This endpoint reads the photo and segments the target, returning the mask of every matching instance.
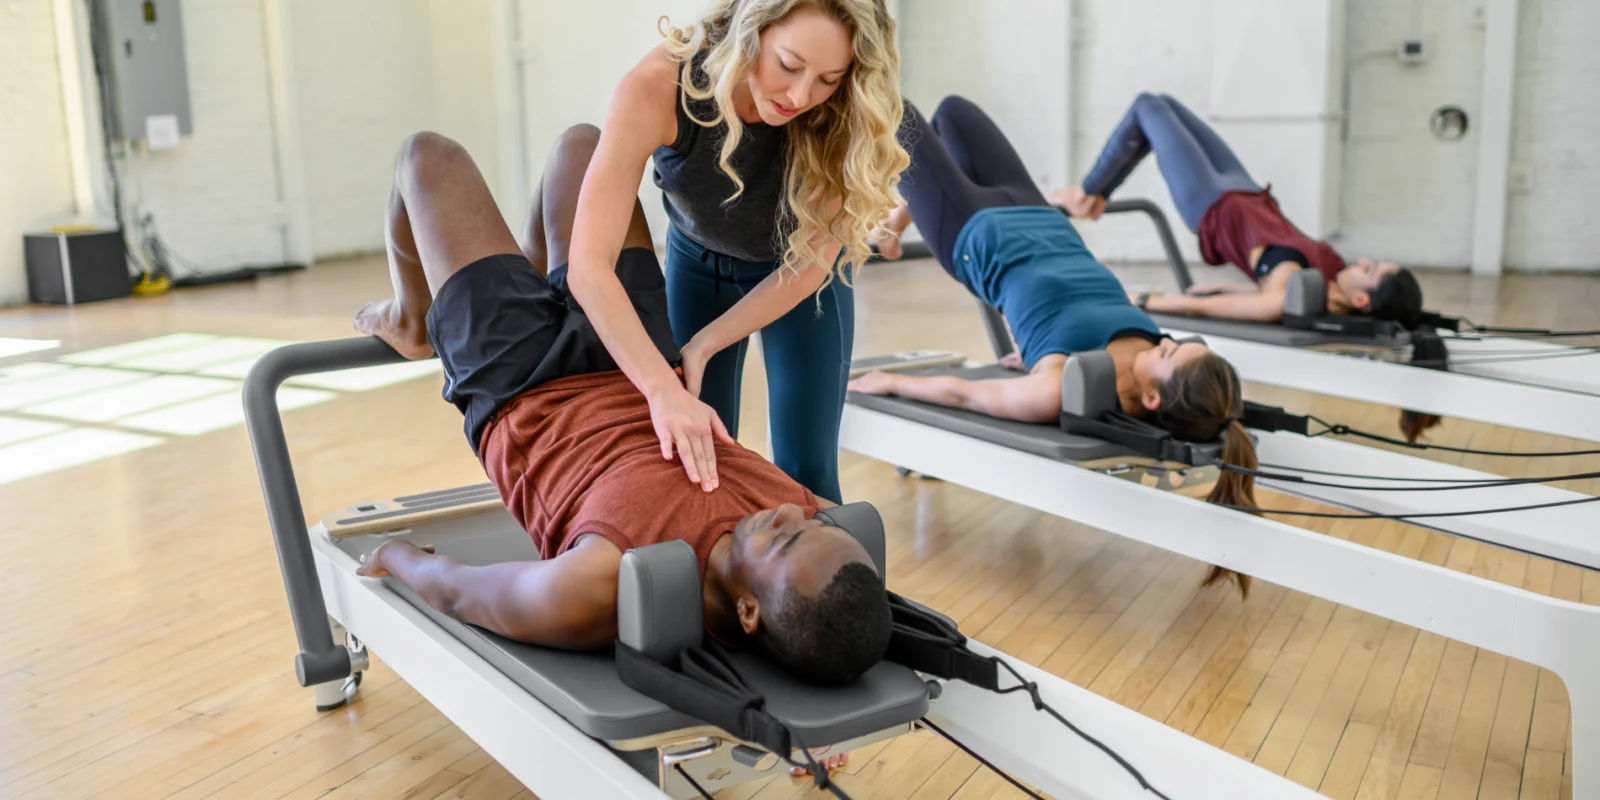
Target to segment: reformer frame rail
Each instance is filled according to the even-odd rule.
[[[923,473],[1047,513],[1390,619],[1549,669],[1564,680],[1570,697],[1575,797],[1600,797],[1600,673],[1600,607],[1565,601],[1171,493],[1160,492],[1111,475],[1022,452],[848,403],[841,428],[841,446],[853,452]]]

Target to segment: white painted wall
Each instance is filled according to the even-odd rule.
[[[901,4],[899,22],[903,94],[930,117],[943,97],[961,95],[979,104],[1001,126],[1041,186],[1056,185],[1068,179],[1069,133],[1068,35],[1070,6],[1048,0],[1030,0],[980,5],[964,0],[914,0]],[[999,54],[1017,54],[1015,43],[1024,30],[1031,45],[1024,57],[995,57]]]
[[[392,182],[394,155],[407,135],[433,127],[436,117],[429,5],[428,0],[294,0],[291,11],[300,149],[303,155],[313,253],[319,258],[382,248],[383,212]]]
[[[57,56],[56,31],[51,4],[38,0],[0,3],[0,107],[6,110],[0,117],[0,220],[0,306],[26,302],[27,295],[22,236],[27,232],[66,221],[73,215],[75,204]]]
[[[1460,141],[1440,142],[1428,130],[1428,118],[1440,105],[1460,105],[1478,123],[1484,35],[1480,4],[1441,0],[1342,0],[1343,29],[1327,36],[1350,64],[1348,145],[1340,146],[1338,124],[1328,126],[1327,175],[1318,215],[1312,195],[1297,200],[1293,165],[1276,161],[1270,139],[1254,142],[1239,124],[1227,133],[1258,180],[1270,180],[1295,222],[1308,231],[1330,233],[1345,256],[1371,255],[1417,265],[1465,269],[1471,254],[1477,147],[1476,128]],[[906,93],[921,104],[953,91],[970,92],[1008,118],[1033,104],[1046,111],[1064,94],[1070,105],[1070,177],[1078,180],[1092,163],[1105,138],[1140,90],[1170,93],[1207,118],[1224,111],[1214,90],[1230,82],[1219,71],[1218,12],[1256,0],[1071,0],[1072,43],[1065,87],[1036,66],[1056,59],[1067,41],[1054,24],[1064,5],[1028,0],[1004,0],[980,5],[949,0],[919,0],[901,9]],[[1600,269],[1600,227],[1593,189],[1600,181],[1600,60],[1600,4],[1553,0],[1521,0],[1506,248],[1507,269]],[[1108,261],[1160,259],[1159,245],[1144,220],[1112,217],[1078,227],[1095,251]],[[1047,174],[1049,112],[1044,123],[1002,121],[1039,174]],[[1178,220],[1154,163],[1147,163],[1123,187],[1124,196],[1151,196]],[[1425,37],[1431,57],[1421,66],[1406,66],[1389,56],[1353,60],[1375,50],[1389,51],[1413,34]],[[1243,38],[1237,44],[1251,48],[1244,64],[1272,48]],[[1199,259],[1192,235],[1179,235],[1188,259]],[[1009,86],[987,81],[988,77],[1025,74]],[[1328,76],[1342,85],[1343,70],[1335,59]],[[996,31],[989,21],[1013,18],[1021,21]],[[1309,114],[1309,109],[1286,104],[1282,115]],[[1345,86],[1329,85],[1325,96],[1337,101]]]
[[[600,122],[615,81],[658,41],[656,18],[693,19],[702,0],[409,0],[320,3],[313,0],[191,0],[182,6],[196,131],[180,148],[132,158],[125,205],[142,202],[177,253],[214,270],[283,262],[291,251],[272,108],[266,6],[277,1],[288,13],[299,164],[285,166],[304,178],[310,250],[319,256],[381,248],[381,209],[395,147],[412,129],[436,129],[467,144],[513,226],[520,228],[532,184],[556,135],[574,122]],[[1258,0],[1001,0],[985,4],[946,0],[900,3],[905,93],[928,108],[948,93],[971,95],[998,116],[1047,190],[1080,177],[1133,97],[1142,89],[1172,93],[1206,116],[1219,111],[1218,10]],[[1387,57],[1367,58],[1350,70],[1349,144],[1331,155],[1333,217],[1295,220],[1309,230],[1337,228],[1340,251],[1463,269],[1471,251],[1477,141],[1439,142],[1427,130],[1427,118],[1438,105],[1459,104],[1478,122],[1483,34],[1479,4],[1447,0],[1321,0],[1344,8],[1343,52],[1348,60],[1421,34],[1432,50],[1427,64],[1408,68]],[[1600,4],[1555,0],[1521,0],[1505,256],[1509,270],[1600,269],[1600,234],[1593,188],[1600,178],[1600,32]],[[75,208],[51,3],[0,0],[0,94],[7,110],[0,127],[0,304],[26,299],[20,236],[24,229],[69,217]],[[1159,259],[1157,243],[1143,219],[1108,219],[1079,228],[1107,261]],[[1177,220],[1154,164],[1146,164],[1125,185],[1124,194],[1154,197]],[[1292,193],[1259,146],[1236,134],[1246,163]],[[665,227],[658,193],[646,178],[640,193],[658,237]],[[514,50],[525,56],[519,102],[515,74],[495,61]],[[86,114],[87,148],[98,150],[97,117]],[[1189,259],[1198,259],[1192,236],[1179,235]],[[523,42],[512,48],[518,16]]]
[[[1521,0],[1517,51],[1518,67],[1514,91],[1510,191],[1505,259],[1508,270],[1600,270],[1600,163],[1600,26],[1600,3],[1565,0]]]
[[[516,0],[521,24],[523,123],[527,187],[532,187],[543,173],[544,164],[558,136],[574,124],[587,123],[602,126],[615,84],[661,40],[657,22],[663,15],[680,27],[694,22],[706,4],[700,0],[595,0],[578,4],[564,0]],[[652,183],[648,166],[641,184],[640,196],[654,239],[663,243],[667,222],[659,191]],[[527,201],[503,205],[514,207],[519,218],[526,215]]]
[[[1473,5],[1450,0],[1350,0],[1347,51],[1350,65],[1350,96],[1342,237],[1337,246],[1348,259],[1364,253],[1412,265],[1466,268],[1471,255],[1478,144],[1476,128],[1458,141],[1440,141],[1430,133],[1427,122],[1437,107],[1457,104],[1476,120],[1482,89],[1483,31]],[[1422,36],[1432,53],[1427,63],[1411,67],[1385,55],[1365,56],[1391,51],[1407,36]]]
[[[1214,56],[1205,32],[1211,28],[1211,10],[1206,2],[1169,3],[1164,0],[1075,0],[1071,69],[1072,99],[1071,182],[1077,182],[1091,167],[1103,143],[1141,90],[1171,94],[1201,115],[1208,114]],[[1077,226],[1089,245],[1104,261],[1162,260],[1160,245],[1147,220],[1119,215]],[[1149,197],[1165,209],[1187,259],[1198,262],[1199,257],[1193,236],[1187,235],[1153,160],[1140,166],[1122,186],[1121,197]],[[1033,45],[1025,40],[1015,43],[1019,50]]]
[[[498,164],[489,2],[450,0],[294,0],[292,16],[299,144],[304,161],[313,254],[319,259],[382,250],[384,207],[392,184],[394,158],[406,136],[428,129],[452,137],[465,146],[492,187]]]

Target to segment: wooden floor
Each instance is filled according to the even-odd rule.
[[[322,716],[293,678],[294,642],[248,443],[237,426],[2,485],[4,571],[0,594],[0,796],[8,798],[327,798],[504,799],[532,796],[376,658],[356,703]],[[1335,798],[1563,798],[1571,795],[1567,697],[1559,679],[1530,665],[1262,582],[1247,602],[1225,591],[1197,588],[1206,565],[950,485],[897,477],[889,465],[844,454],[845,499],[874,501],[889,523],[890,586],[952,615],[975,638]],[[308,340],[344,336],[357,305],[389,290],[380,259],[319,266],[308,273],[64,311],[35,309],[0,312],[0,337],[61,338],[61,349],[2,361],[0,367],[177,331]],[[308,516],[361,500],[483,481],[435,375],[288,412],[286,425]],[[860,280],[857,354],[920,346],[987,354],[972,300],[929,262],[877,266]],[[1393,522],[1308,522],[1318,531],[1573,601],[1600,601],[1600,575]],[[1018,798],[1020,794],[939,739],[919,734],[856,753],[841,784],[857,799]],[[1600,327],[1600,278],[1511,276],[1498,281],[1424,274],[1430,303],[1484,321]],[[1251,386],[1251,396],[1390,431],[1393,410]],[[1551,437],[1451,420],[1433,439],[1454,444],[1551,448],[1571,444]],[[758,359],[751,359],[741,439],[762,449],[765,393]],[[1578,463],[1447,457],[1453,462],[1509,475],[1577,471]],[[738,800],[815,796],[786,775],[723,793]],[[1130,282],[1163,282],[1159,272],[1130,270]],[[1311,506],[1268,494],[1263,504]]]

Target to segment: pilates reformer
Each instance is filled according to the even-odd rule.
[[[902,398],[849,394],[840,438],[842,448],[972,489],[1546,667],[1563,677],[1571,694],[1573,753],[1600,750],[1600,677],[1593,668],[1600,653],[1600,608],[1562,601],[1193,499],[1207,490],[1218,468],[1204,450],[1144,451],[1052,425],[1021,423]],[[1473,491],[1473,506],[1553,506],[1515,514],[1431,518],[1457,509],[1434,493],[1319,485],[1280,480],[1259,480],[1265,486],[1359,512],[1426,516],[1425,527],[1591,568],[1600,568],[1599,509],[1587,496],[1540,485],[1498,485]],[[1502,477],[1339,441],[1313,438],[1270,428],[1252,430],[1260,458],[1289,473],[1319,470],[1391,475],[1427,481],[1505,481]],[[1063,416],[1093,416],[1098,410],[1084,394],[1084,359],[1074,355],[1063,374]],[[970,379],[1012,378],[1019,373],[992,364],[905,370],[914,374],[951,374]],[[1014,348],[1002,317],[980,302],[997,359]],[[1577,756],[1574,797],[1600,797],[1600,773],[1583,768],[1588,756]]]
[[[979,758],[1058,798],[1128,798],[1149,796],[1125,767],[1021,698],[1004,698],[972,677],[985,664],[1026,683],[1036,703],[1046,704],[1136,764],[1148,782],[1188,798],[1315,797],[1314,792],[976,642],[964,642],[967,677],[886,660],[849,686],[831,690],[803,685],[748,652],[730,657],[760,702],[723,718],[692,715],[637,688],[638,658],[669,667],[700,636],[699,575],[691,554],[677,542],[629,551],[620,574],[617,653],[556,651],[507,640],[442,615],[395,581],[356,576],[360,558],[388,538],[401,537],[476,564],[538,557],[536,548],[487,483],[355,505],[307,527],[276,401],[277,388],[292,376],[392,363],[401,358],[376,338],[361,338],[285,346],[259,359],[244,383],[245,415],[297,640],[296,677],[325,711],[353,699],[372,651],[527,787],[543,798],[690,798],[763,777],[811,749],[846,750],[925,728],[936,730]],[[881,568],[885,565],[882,522],[870,505],[858,503],[825,510],[827,518],[861,540]],[[774,752],[770,728],[751,721],[776,720],[793,738],[794,753]]]
[[[1600,370],[1561,370],[1565,356],[1583,356],[1600,361],[1600,354],[1550,343],[1500,337],[1440,336],[1452,362],[1448,372],[1404,365],[1412,359],[1413,335],[1395,324],[1357,316],[1341,317],[1324,314],[1325,288],[1317,273],[1307,272],[1304,280],[1291,282],[1285,304],[1285,325],[1152,313],[1157,324],[1176,335],[1204,335],[1209,345],[1235,366],[1245,380],[1300,390],[1593,441],[1600,441]],[[1108,202],[1105,213],[1141,213],[1149,216],[1156,228],[1179,291],[1187,291],[1194,282],[1162,210],[1148,199],[1130,199]],[[1004,320],[995,312],[984,314],[992,344],[1005,336]]]

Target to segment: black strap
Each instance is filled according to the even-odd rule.
[[[1459,332],[1463,323],[1462,319],[1447,316],[1436,312],[1422,311],[1416,321],[1414,327],[1419,328],[1430,328],[1438,330],[1446,330],[1454,332]],[[1477,329],[1475,325],[1473,329]]]
[[[1215,460],[1191,443],[1180,441],[1169,432],[1153,424],[1133,417],[1121,411],[1113,411],[1093,419],[1062,411],[1059,416],[1060,426],[1065,432],[1103,440],[1127,447],[1137,455],[1162,461],[1191,465],[1210,464]]]
[[[792,751],[790,731],[764,708],[765,697],[749,689],[715,643],[708,643],[716,652],[701,648],[687,648],[680,656],[679,670],[675,670],[648,657],[619,640],[616,644],[617,670],[624,684],[680,712],[712,724],[744,740],[756,742],[771,752],[785,757]]]
[[[1245,427],[1268,432],[1285,431],[1302,435],[1309,435],[1310,420],[1307,416],[1294,414],[1279,407],[1245,401],[1243,415],[1240,421]]]
[[[958,680],[992,691],[998,691],[999,674],[995,664],[974,654],[966,648],[966,639],[950,621],[890,592],[889,597],[894,627],[884,659],[939,678]]]

